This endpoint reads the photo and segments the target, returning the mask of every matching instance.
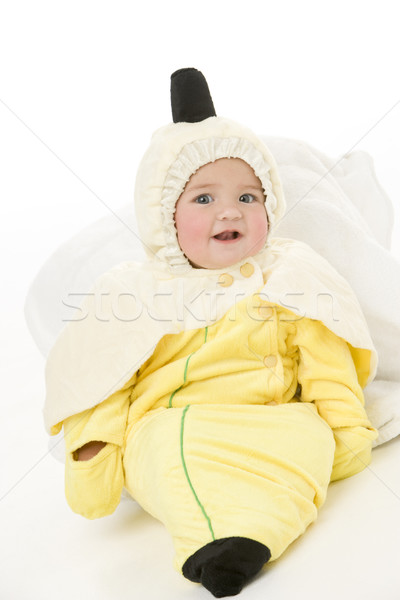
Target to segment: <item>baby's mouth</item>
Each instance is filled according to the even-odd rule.
[[[241,235],[238,231],[224,231],[212,237],[220,241],[229,241],[237,239],[242,236]]]

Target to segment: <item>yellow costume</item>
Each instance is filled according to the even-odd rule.
[[[324,501],[329,481],[353,475],[369,464],[372,440],[376,437],[363,408],[363,397],[349,346],[319,322],[300,318],[281,307],[263,301],[259,295],[253,295],[237,304],[219,321],[210,327],[163,337],[152,355],[123,389],[98,406],[69,418],[64,423],[69,452],[66,485],[67,499],[75,511],[91,519],[111,513],[118,503],[123,485],[146,510],[165,523],[173,536],[177,554],[176,566],[179,570],[188,557],[210,540],[235,535],[257,540],[270,547],[273,560],[316,518],[318,508]],[[73,461],[73,451],[92,440],[108,442],[107,447],[89,462]],[[123,454],[124,473],[119,458]]]
[[[355,474],[368,465],[375,433],[364,411],[362,389],[374,375],[377,358],[361,310],[351,289],[329,264],[303,243],[274,238],[259,252],[223,270],[193,268],[178,245],[174,223],[174,207],[189,178],[200,166],[223,157],[238,157],[248,163],[262,183],[270,227],[284,214],[285,205],[275,162],[267,148],[252,132],[229,120],[201,113],[195,121],[174,123],[156,132],[137,174],[136,203],[140,233],[150,259],[144,264],[122,263],[101,277],[53,348],[47,362],[46,428],[54,435],[64,426],[66,446],[66,496],[72,509],[90,519],[110,514],[118,505],[123,485],[146,510],[165,523],[173,538],[176,552],[175,566],[193,581],[200,581],[217,596],[235,594],[269,557],[275,560],[314,519],[325,498],[329,481]],[[91,461],[75,461],[74,452],[88,442],[97,440],[107,444]],[[238,562],[227,579],[224,560],[215,556],[226,539]],[[253,566],[240,571],[247,542],[260,553]],[[201,554],[206,547],[207,558],[204,570]]]

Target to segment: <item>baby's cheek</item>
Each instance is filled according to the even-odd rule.
[[[196,242],[201,236],[202,229],[200,224],[194,219],[193,219],[186,222],[184,227],[178,230],[178,238],[180,243],[189,244],[195,244]]]
[[[203,225],[201,220],[194,215],[187,223],[186,228],[186,234],[189,238],[189,236],[194,236],[198,237],[199,236],[204,235],[204,225]]]
[[[182,235],[185,239],[193,244],[199,243],[207,237],[208,237],[208,226],[201,217],[195,212],[186,218],[184,227],[182,229]]]
[[[254,224],[253,225],[253,231],[255,239],[260,241],[260,245],[262,246],[268,233],[268,223],[266,219],[262,214],[259,219],[255,220]]]
[[[183,227],[178,227],[178,242],[181,249],[188,258],[192,260],[195,260],[197,253],[201,247],[204,236],[204,228],[199,220],[194,217],[186,220]]]

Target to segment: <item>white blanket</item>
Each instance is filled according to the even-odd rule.
[[[393,211],[390,201],[376,180],[371,158],[364,152],[354,152],[337,161],[329,158],[302,142],[277,138],[264,138],[278,162],[288,209],[275,231],[277,236],[294,238],[306,242],[329,261],[348,281],[356,293],[365,314],[379,358],[377,377],[365,390],[366,406],[371,421],[380,431],[376,444],[382,444],[400,433],[400,361],[398,357],[397,342],[400,338],[400,264],[389,252],[393,217]],[[32,284],[26,300],[26,316],[31,333],[42,353],[46,356],[63,326],[70,305],[76,306],[91,287],[98,276],[116,264],[130,259],[143,260],[144,254],[137,233],[132,204],[119,211],[120,220],[113,215],[104,218],[89,226],[60,247],[47,261]]]

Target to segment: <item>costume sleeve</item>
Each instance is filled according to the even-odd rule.
[[[348,477],[361,471],[370,463],[371,457],[372,442],[378,434],[369,421],[364,408],[364,396],[358,381],[357,374],[349,346],[343,339],[338,337],[319,321],[303,318],[296,321],[296,344],[299,349],[298,380],[302,387],[301,396],[302,401],[313,402],[316,406],[319,414],[333,430],[336,446],[331,481]]]
[[[136,376],[134,376],[123,388],[95,407],[72,416],[64,421],[64,435],[66,447],[65,486],[65,492],[68,503],[72,510],[89,519],[93,519],[111,514],[119,503],[124,481],[122,461],[122,448],[133,386]],[[75,451],[90,441],[98,441],[105,442],[106,446],[95,456],[91,460],[81,461],[75,460]]]

